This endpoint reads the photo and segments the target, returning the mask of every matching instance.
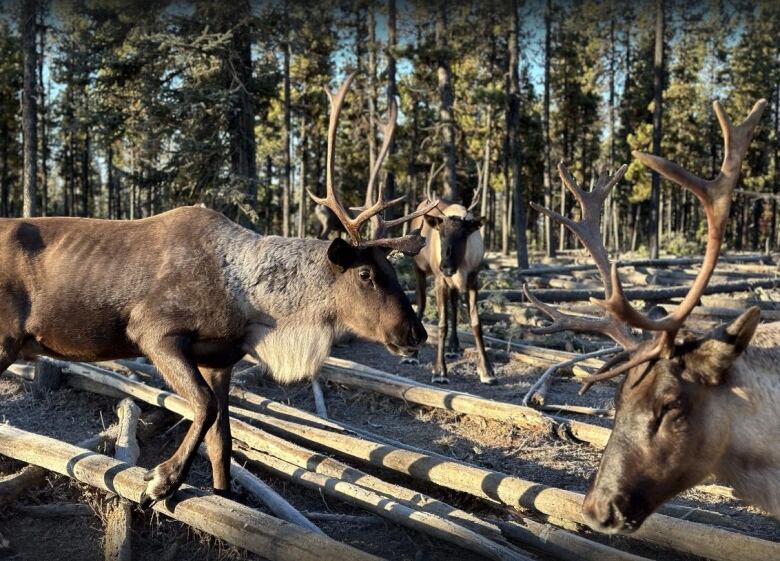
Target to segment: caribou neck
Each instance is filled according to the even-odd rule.
[[[734,364],[727,383],[720,390],[720,397],[711,403],[718,411],[713,411],[712,419],[719,419],[729,426],[712,426],[708,430],[717,430],[728,439],[724,452],[714,468],[715,475],[719,480],[733,487],[737,496],[745,498],[780,519],[780,451],[768,443],[780,436],[780,374],[777,370],[777,364],[780,359],[780,341],[777,334],[778,324],[759,326],[751,346]]]

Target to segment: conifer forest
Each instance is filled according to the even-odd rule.
[[[780,550],[780,0],[0,0],[0,561],[778,561]]]

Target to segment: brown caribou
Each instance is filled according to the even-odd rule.
[[[432,373],[432,383],[449,383],[445,357],[459,354],[458,324],[457,320],[460,294],[467,293],[471,327],[474,335],[478,358],[477,369],[481,382],[487,384],[494,384],[496,380],[485,349],[477,304],[478,298],[478,274],[484,255],[483,239],[480,230],[484,219],[473,213],[479,202],[478,188],[468,208],[463,205],[442,200],[431,210],[411,222],[411,229],[419,228],[428,243],[414,258],[414,267],[416,279],[417,311],[419,319],[424,316],[426,304],[426,280],[429,275],[433,275],[438,313],[438,337],[437,354]],[[433,198],[430,191],[431,183],[437,172],[432,170],[428,185],[428,198],[417,206],[418,213],[430,205]]]
[[[566,329],[597,332],[608,336],[625,348],[586,381],[583,392],[593,383],[627,373],[618,390],[615,424],[597,472],[584,500],[584,518],[594,529],[609,533],[634,532],[660,504],[711,475],[734,488],[737,495],[780,518],[780,323],[759,326],[759,308],[750,308],[732,323],[702,335],[680,331],[705,290],[718,261],[734,189],[755,128],[767,103],[760,99],[744,122],[735,127],[717,100],[713,105],[724,136],[724,158],[719,175],[713,180],[703,180],[674,163],[645,153],[633,152],[643,164],[690,191],[702,202],[709,228],[703,265],[685,298],[674,311],[656,320],[636,310],[624,296],[616,264],[610,262],[599,232],[600,206],[626,170],[625,165],[613,176],[602,176],[590,193],[581,189],[563,165],[558,166],[562,180],[581,205],[582,217],[576,221],[534,204],[535,209],[566,225],[583,243],[596,263],[604,285],[606,299],[593,301],[606,310],[601,319],[566,315],[540,302],[526,291],[527,298],[550,317],[553,323],[537,331],[548,334]],[[654,333],[651,338],[637,339],[631,327]]]
[[[228,391],[232,366],[247,353],[255,357],[282,383],[312,378],[329,353],[334,336],[346,330],[384,344],[394,353],[409,355],[426,340],[426,333],[409,303],[386,256],[392,249],[415,255],[425,243],[417,231],[401,238],[361,240],[360,226],[397,201],[384,202],[380,192],[375,203],[353,219],[337,201],[334,185],[334,150],[339,114],[353,76],[349,76],[335,94],[328,93],[331,102],[326,171],[327,198],[315,201],[329,206],[343,223],[353,242],[263,236],[237,225],[219,213],[205,208],[184,207],[135,222],[70,218],[2,219],[0,228],[0,373],[20,356],[44,355],[69,360],[93,361],[146,355],[157,367],[167,383],[193,406],[194,419],[179,447],[171,457],[148,472],[143,507],[170,496],[184,480],[201,441],[205,441],[212,468],[215,493],[228,494],[231,441],[228,417]],[[384,142],[369,179],[369,189],[374,184],[395,132],[397,109],[391,101],[388,122],[383,124]],[[389,227],[414,218],[419,212],[385,224]]]

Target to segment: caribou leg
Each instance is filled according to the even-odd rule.
[[[424,271],[415,264],[414,268],[416,283],[417,316],[422,322],[424,316],[426,304],[426,299],[427,277]],[[419,365],[419,351],[415,351],[414,355],[410,357],[405,357],[401,359],[400,363],[403,364]]]
[[[217,418],[206,434],[204,440],[212,470],[213,486],[214,494],[229,497],[231,493],[230,464],[232,445],[232,439],[230,429],[228,403],[229,405],[229,390],[232,371],[232,367],[226,368],[201,368],[204,378],[216,397],[217,407]]]
[[[166,382],[175,392],[190,403],[193,411],[192,423],[179,447],[171,457],[148,472],[146,476],[148,483],[140,501],[142,508],[147,508],[173,494],[180,486],[184,480],[200,444],[218,416],[218,400],[192,360],[187,357],[188,341],[181,335],[167,335],[151,344],[142,345],[141,348],[158,369]]]
[[[478,298],[477,276],[475,272],[474,274],[470,275],[467,281],[468,291],[468,300],[471,325],[475,341],[478,357],[478,372],[481,382],[487,384],[492,385],[496,383],[492,366],[487,356],[484,344],[481,322],[479,317],[477,304]]]
[[[460,293],[458,289],[454,288],[449,288],[449,303],[451,311],[450,320],[450,329],[448,336],[447,351],[445,354],[445,358],[458,358],[460,355],[460,351],[458,335],[457,331],[458,327],[458,312],[460,297]]]
[[[450,383],[447,374],[447,369],[444,355],[445,353],[445,340],[447,336],[448,323],[447,316],[449,290],[443,278],[437,276],[436,281],[436,298],[438,313],[438,329],[437,354],[432,374],[432,383]]]

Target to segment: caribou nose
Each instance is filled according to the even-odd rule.
[[[625,517],[620,508],[619,504],[620,502],[618,497],[610,497],[591,492],[587,495],[583,504],[583,512],[585,520],[593,529],[604,532],[615,531],[622,530],[625,524]]]

